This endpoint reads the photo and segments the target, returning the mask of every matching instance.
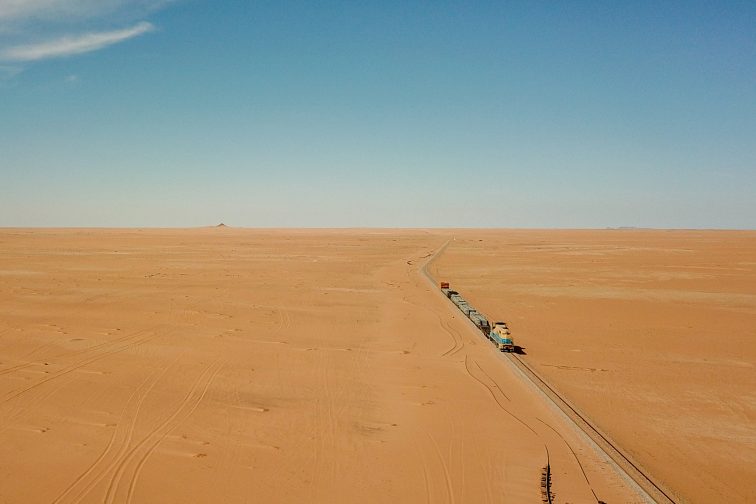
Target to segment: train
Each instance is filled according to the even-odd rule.
[[[516,346],[506,323],[502,321],[497,321],[492,325],[483,314],[474,309],[457,291],[451,289],[449,282],[440,282],[440,288],[442,292],[481,332],[486,338],[494,344],[499,351],[504,352],[516,352]]]

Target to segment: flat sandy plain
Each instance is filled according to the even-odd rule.
[[[487,315],[508,319],[529,360],[634,455],[691,502],[747,502],[754,494],[754,265],[756,234],[658,234],[500,231],[248,230],[212,228],[189,230],[0,230],[0,502],[457,502],[540,502],[540,472],[549,454],[558,502],[642,502],[630,487],[579,433],[485,341],[422,274],[422,266],[450,239],[449,246],[429,270],[448,278]]]
[[[525,348],[526,360],[648,470],[684,500],[694,503],[756,503],[756,232],[608,230],[596,231],[514,231],[461,232],[435,264],[435,275],[453,279],[454,284],[480,311],[507,320],[517,343]]]

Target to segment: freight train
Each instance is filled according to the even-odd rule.
[[[457,291],[451,290],[449,282],[441,282],[440,287],[442,292],[464,315],[468,317],[487,339],[488,339],[502,352],[514,352],[516,348],[513,339],[505,322],[495,322],[492,327],[484,315],[473,308]]]

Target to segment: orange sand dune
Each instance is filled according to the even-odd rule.
[[[558,502],[642,502],[619,475],[472,327],[421,274],[420,268],[449,238],[449,233],[414,231],[268,231],[206,228],[197,230],[0,230],[0,502],[148,502],[433,502],[541,502],[540,472],[549,456]],[[539,346],[529,344],[529,351],[538,356]],[[451,255],[465,250],[454,245]]]
[[[550,231],[466,231],[457,233],[457,238],[434,265],[436,275],[448,280],[485,314],[508,321],[516,342],[526,348],[526,360],[598,424],[647,469],[680,496],[692,503],[756,503],[756,232],[607,230],[603,231]]]

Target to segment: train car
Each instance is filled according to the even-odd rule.
[[[486,318],[481,314],[478,314],[478,322],[476,322],[476,325],[486,337],[488,337],[491,327],[490,329],[490,324]]]
[[[481,329],[487,336],[490,331],[490,324],[488,320],[483,316],[481,314]]]
[[[440,289],[445,296],[449,298],[449,294],[450,288],[449,282],[440,282]]]
[[[458,307],[462,304],[467,304],[467,302],[463,297],[458,294],[453,294],[455,295],[450,296],[450,300]]]
[[[474,312],[476,313],[471,313],[470,318],[476,327],[487,337],[490,331],[490,327],[489,323],[485,317],[478,312]]]
[[[505,352],[513,352],[515,349],[514,342],[506,323],[502,322],[496,322],[493,328],[489,334],[489,338],[500,351]]]

